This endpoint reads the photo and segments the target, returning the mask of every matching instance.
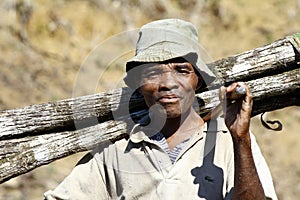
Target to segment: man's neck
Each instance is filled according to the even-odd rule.
[[[165,125],[161,131],[165,137],[169,146],[171,150],[178,144],[187,139],[197,131],[204,123],[204,122],[200,116],[193,110],[192,110],[185,116],[181,116],[177,118],[175,118],[167,119]]]

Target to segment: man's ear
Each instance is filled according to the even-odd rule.
[[[198,81],[197,82],[196,90],[199,90],[203,84],[203,80],[202,77],[198,76],[197,77]]]

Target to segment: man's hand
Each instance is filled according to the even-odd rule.
[[[220,91],[220,99],[224,102],[223,106],[225,117],[225,123],[227,127],[231,133],[234,140],[245,139],[249,139],[250,142],[249,130],[251,114],[253,101],[252,100],[252,96],[249,88],[247,84],[240,82],[233,83],[227,87],[222,87]],[[242,87],[246,90],[244,95],[239,95],[240,99],[235,93],[237,87]]]

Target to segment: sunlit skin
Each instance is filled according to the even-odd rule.
[[[161,106],[152,113],[156,116],[152,118],[159,121],[161,117],[166,116],[166,122],[161,131],[167,139],[170,149],[172,149],[183,140],[191,136],[192,133],[204,123],[202,119],[195,111],[192,106],[195,99],[195,91],[200,84],[199,79],[194,70],[193,66],[189,62],[183,63],[154,64],[143,69],[141,74],[140,91],[144,97],[145,101],[149,108],[154,105],[158,105]]]
[[[161,130],[164,135],[171,150],[179,143],[193,134],[197,128],[201,127],[204,123],[203,119],[196,113],[192,106],[194,101],[195,90],[201,85],[202,79],[197,76],[191,63],[171,63],[164,64],[154,64],[146,66],[141,72],[141,77],[139,81],[140,91],[143,96],[148,107],[150,108],[155,105],[160,105],[152,111],[154,115],[153,120],[155,125],[155,120],[160,121],[161,116],[166,116],[166,121]],[[223,87],[220,92],[221,99],[224,103],[225,117],[225,123],[231,134],[234,147],[235,168],[234,187],[232,199],[265,199],[264,191],[257,173],[252,154],[249,128],[252,108],[252,96],[248,86],[243,83],[234,83],[227,87]],[[236,88],[241,85],[245,87],[246,91],[246,95],[233,103],[227,98]]]
[[[194,71],[192,65],[188,63],[170,63],[168,64],[154,64],[153,66],[143,69],[142,74],[141,87],[141,91],[144,97],[146,104],[150,107],[156,104],[162,105],[164,108],[168,118],[175,118],[180,117],[182,113],[190,112],[190,110],[194,100],[195,90],[197,86],[198,82],[198,78]]]

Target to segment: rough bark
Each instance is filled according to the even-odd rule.
[[[24,108],[4,111],[0,112],[0,183],[38,167],[74,153],[92,148],[104,141],[115,140],[125,136],[127,131],[132,125],[131,118],[138,119],[147,113],[143,98],[133,95],[133,91],[128,88],[122,88],[108,92],[49,103],[29,106]],[[196,95],[200,108],[199,114],[203,115],[215,107],[219,102],[217,93],[220,86],[229,84],[235,81],[246,81],[250,86],[253,94],[254,106],[252,115],[293,105],[299,105],[300,83],[300,50],[299,33],[276,41],[268,45],[214,62],[209,65],[217,75],[217,80],[208,88],[209,90]]]

